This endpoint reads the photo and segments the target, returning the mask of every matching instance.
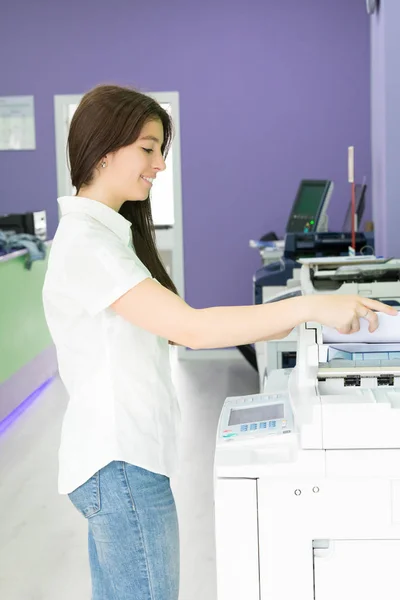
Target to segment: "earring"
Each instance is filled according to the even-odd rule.
[[[101,164],[102,168],[105,168],[106,166],[106,162],[104,161],[103,160]]]

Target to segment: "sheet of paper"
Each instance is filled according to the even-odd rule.
[[[301,258],[298,261],[299,263],[307,265],[324,265],[328,264],[329,265],[333,264],[339,266],[348,264],[348,263],[357,265],[367,263],[374,263],[384,261],[388,259],[378,259],[372,255],[364,255],[350,256],[346,256],[334,257],[323,257]]]
[[[353,354],[360,353],[387,353],[400,352],[400,343],[361,343],[357,342],[353,343],[337,343],[334,342],[327,345],[329,351],[342,351]]]
[[[334,329],[323,326],[323,339],[324,343],[342,343],[346,344],[363,343],[381,344],[384,343],[400,343],[400,313],[396,316],[390,316],[383,313],[378,313],[379,323],[379,328],[371,334],[368,330],[369,323],[364,319],[360,319],[360,331],[352,334],[341,334]]]

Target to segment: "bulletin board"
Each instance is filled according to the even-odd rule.
[[[34,96],[0,96],[0,150],[32,150],[36,149],[35,129]]]

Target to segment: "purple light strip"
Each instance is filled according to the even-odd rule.
[[[33,403],[50,384],[54,380],[54,375],[47,380],[38,388],[31,394],[20,404],[6,417],[0,422],[0,436],[23,414]]]

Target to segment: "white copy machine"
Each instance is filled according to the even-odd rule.
[[[366,321],[358,334],[344,336],[313,323],[302,325],[298,332],[296,369],[271,372],[262,394],[227,398],[220,416],[215,455],[215,511],[218,600],[394,600],[400,598],[400,317],[380,316],[380,328],[373,334],[368,333]]]
[[[305,259],[300,259],[301,269],[294,270],[293,279],[288,281],[287,289],[270,298],[268,302],[273,302],[297,295],[324,294],[354,294],[370,298],[374,298],[400,305],[400,260],[396,259],[387,260],[369,256],[358,256],[354,257],[328,257]],[[294,365],[296,360],[297,344],[297,330],[293,330],[286,339],[256,343],[256,352],[260,383],[260,390],[263,390],[265,379],[272,371]]]

